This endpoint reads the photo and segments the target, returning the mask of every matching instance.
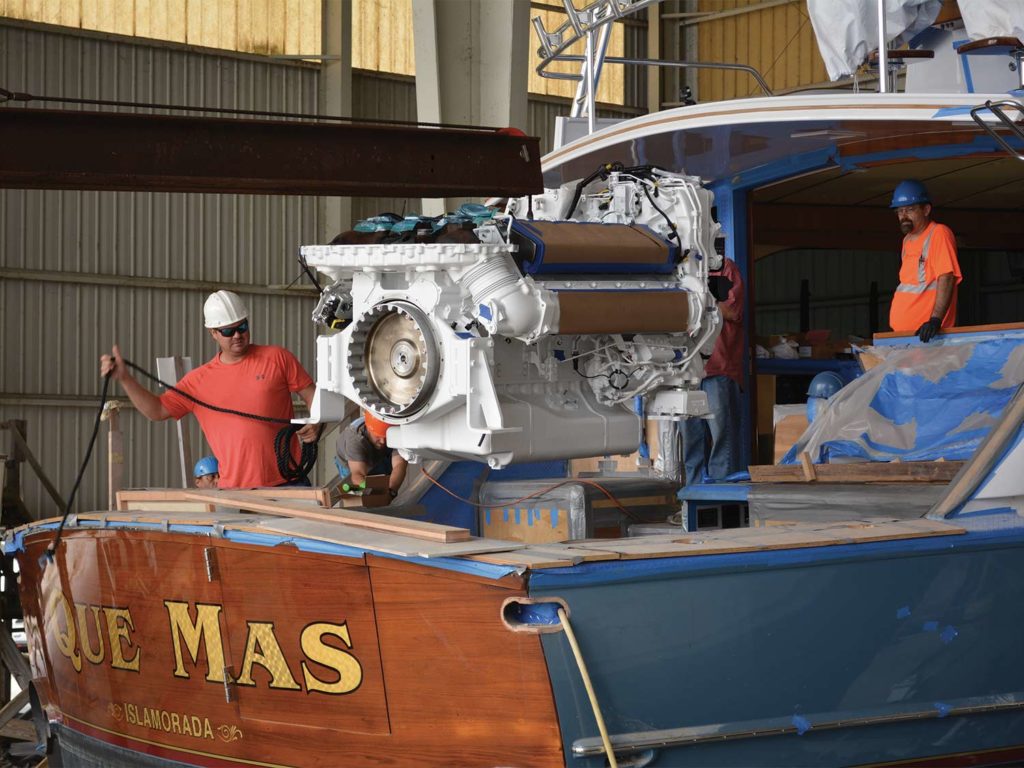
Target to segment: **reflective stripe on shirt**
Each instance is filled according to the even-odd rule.
[[[926,282],[926,264],[929,251],[930,241],[935,229],[933,226],[929,231],[922,248],[922,254],[918,261],[918,281],[915,285],[901,282],[896,289],[896,292],[904,293],[919,294],[929,291],[933,291],[937,289],[937,281]]]

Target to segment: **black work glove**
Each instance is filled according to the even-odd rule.
[[[927,343],[937,334],[941,326],[941,318],[932,317],[918,328],[916,334],[921,342]]]
[[[730,291],[733,286],[732,281],[728,278],[721,275],[709,275],[708,282],[709,288],[714,298],[719,302],[724,302],[728,300]]]

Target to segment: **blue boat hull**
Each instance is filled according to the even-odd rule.
[[[652,766],[807,766],[875,764],[902,761],[931,765],[929,759],[948,755],[957,764],[999,764],[1014,760],[1014,749],[1024,743],[1024,532],[1015,530],[916,540],[718,556],[607,563],[532,574],[531,597],[557,596],[565,600],[613,742],[617,747],[631,740],[635,754],[653,758]],[[599,743],[597,726],[578,670],[562,634],[549,634],[542,641],[553,684],[567,765],[605,766],[604,757],[579,755]]]

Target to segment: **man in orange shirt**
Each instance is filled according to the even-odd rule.
[[[913,331],[923,343],[930,341],[940,329],[955,326],[957,286],[962,280],[953,233],[948,227],[929,220],[932,208],[927,190],[920,181],[906,180],[896,186],[890,208],[895,209],[904,236],[899,284],[893,297],[890,313],[890,325],[894,331]]]
[[[251,344],[248,309],[237,295],[228,291],[218,291],[209,296],[204,306],[204,323],[219,350],[209,362],[191,371],[175,385],[178,389],[214,406],[279,419],[293,419],[291,393],[296,392],[310,406],[316,386],[294,355],[281,347]],[[233,488],[278,486],[286,483],[278,468],[273,441],[282,424],[255,420],[206,409],[170,389],[159,397],[141,385],[130,373],[116,344],[111,354],[101,356],[100,376],[110,374],[119,382],[138,411],[151,420],[179,419],[193,411],[219,464],[219,488]],[[297,433],[300,442],[315,442],[319,435],[319,425],[309,423]]]

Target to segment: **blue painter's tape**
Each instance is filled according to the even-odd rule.
[[[517,568],[513,566],[499,566],[457,558],[412,558],[400,555],[385,553],[378,553],[380,557],[407,562],[414,562],[418,564],[434,568],[497,580],[518,572]]]
[[[552,528],[558,528],[559,512],[559,508],[553,507],[551,510],[551,518]]]
[[[491,522],[491,509],[487,508],[484,513],[485,521],[486,525],[490,526]]]
[[[941,702],[935,702],[933,706],[934,706],[937,711],[940,718],[943,718],[949,715],[951,709],[950,706]]]
[[[922,631],[929,632],[933,632],[937,631],[938,627],[938,622],[933,620],[923,622],[922,627]]]
[[[507,507],[502,509],[503,515],[503,521],[506,523],[510,522],[509,521],[509,507],[508,509]]]
[[[554,602],[544,602],[531,604],[513,603],[509,606],[514,618],[520,623],[528,625],[557,625],[561,623],[558,614],[559,604]]]
[[[521,508],[516,507],[514,513],[516,526],[521,524]]]
[[[467,332],[456,332],[456,336],[461,339],[466,339],[475,338],[474,334]]]
[[[811,722],[804,717],[799,715],[794,715],[792,718],[792,724],[796,727],[798,735],[802,735],[812,728]]]
[[[907,606],[902,606],[897,610],[896,615],[896,619],[903,619],[908,618],[911,614],[911,609]]]
[[[1011,507],[1005,506],[995,508],[985,509],[959,513],[956,517],[959,519],[998,515],[1016,515],[1016,510]]]
[[[948,645],[958,636],[958,632],[952,625],[947,625],[939,636],[942,642]]]
[[[482,317],[487,320],[491,320],[493,316],[491,311],[489,307],[482,304],[478,306],[478,314]]]
[[[527,525],[532,528],[534,521],[534,508],[529,508],[526,510],[527,514]]]

